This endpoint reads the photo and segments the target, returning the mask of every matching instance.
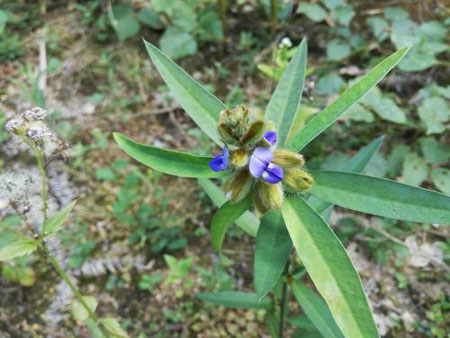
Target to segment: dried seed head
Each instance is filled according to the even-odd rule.
[[[5,127],[7,131],[17,134],[19,134],[23,133],[24,125],[23,121],[15,119],[11,119],[6,123]]]
[[[283,183],[287,189],[297,192],[308,190],[314,182],[313,177],[309,173],[297,168],[294,168],[286,170],[285,175]]]
[[[47,114],[47,111],[40,107],[35,107],[31,109],[24,112],[22,115],[23,118],[28,121],[37,121],[44,120]]]
[[[44,134],[44,132],[42,128],[38,126],[30,126],[26,131],[26,136],[30,138],[32,140],[36,142],[41,140],[43,138]]]
[[[299,167],[303,166],[305,161],[304,160],[303,156],[297,153],[290,151],[281,149],[278,149],[274,150],[274,156],[273,163],[278,165],[284,168]]]

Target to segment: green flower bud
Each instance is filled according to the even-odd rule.
[[[284,176],[283,183],[287,189],[297,192],[308,190],[314,182],[313,177],[307,172],[297,168],[293,168],[291,169],[285,170],[285,174]]]
[[[274,156],[273,163],[280,166],[284,168],[299,167],[303,166],[305,162],[303,156],[297,153],[287,150],[279,149],[275,149],[274,152]]]
[[[268,184],[260,182],[257,187],[257,191],[255,195],[255,205],[258,211],[263,214],[269,211],[274,210],[280,208],[283,202],[284,195],[283,190],[281,184]]]
[[[225,186],[225,192],[230,195],[230,201],[234,203],[242,200],[249,192],[251,188],[253,181],[247,169],[245,169],[238,172]]]
[[[242,167],[248,164],[248,156],[245,150],[243,149],[236,149],[238,150],[234,150],[230,151],[230,163],[237,167]]]
[[[256,121],[252,123],[251,123],[246,133],[241,139],[241,144],[244,145],[251,144],[257,142],[262,136],[264,131],[264,127],[265,125],[264,121]]]

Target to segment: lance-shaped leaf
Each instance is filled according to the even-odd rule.
[[[421,222],[445,224],[450,224],[450,197],[440,193],[404,184],[389,180],[360,174],[334,171],[313,171],[314,183],[309,193],[322,199],[343,207],[362,212],[395,219],[414,222]]]
[[[0,250],[0,262],[3,261],[8,260],[30,254],[36,250],[40,242],[24,237],[20,236],[18,239],[4,246]]]
[[[212,159],[211,157],[205,157],[193,155],[187,153],[150,146],[135,142],[123,134],[117,133],[113,134],[115,140],[126,153],[136,160],[156,170],[168,174],[183,177],[205,178],[212,177],[218,177],[224,174],[222,172],[215,172],[210,168],[209,163]]]
[[[343,171],[359,173],[363,173],[371,161],[378,151],[383,141],[383,135],[373,141],[368,145],[361,149],[359,153],[352,158],[346,163],[342,169]],[[323,215],[322,213],[332,206],[333,204],[313,196],[308,197],[308,203],[319,213]]]
[[[317,330],[321,333],[323,337],[336,338],[344,338],[344,337],[336,324],[329,309],[323,299],[312,290],[300,282],[294,280],[292,286],[295,297],[304,312],[314,325]]]
[[[211,221],[211,237],[213,246],[219,253],[221,250],[226,231],[228,229],[229,225],[233,223],[250,208],[252,201],[252,194],[248,194],[244,199],[238,202],[234,203],[228,201],[220,207],[214,215]]]
[[[256,294],[261,298],[273,289],[280,277],[288,260],[292,242],[286,228],[280,211],[268,212],[263,217],[257,234],[254,261],[254,281]]]
[[[222,190],[210,180],[206,179],[198,179],[198,183],[204,190],[211,199],[216,206],[220,207],[228,201],[228,200]],[[235,223],[251,236],[256,237],[260,222],[258,218],[250,211],[247,211],[239,217],[235,222]]]
[[[253,293],[242,292],[232,291],[222,291],[220,292],[197,293],[195,297],[203,301],[212,303],[220,305],[231,308],[248,309],[268,309],[272,307],[271,303],[269,299],[264,299],[260,301],[258,296]]]
[[[305,38],[301,43],[288,65],[282,76],[280,81],[273,94],[268,105],[265,116],[267,120],[272,120],[277,128],[278,134],[278,146],[283,147],[290,131],[301,100],[306,70],[307,44]]]
[[[58,232],[63,226],[69,217],[72,210],[75,205],[76,201],[74,201],[59,211],[48,220],[45,226],[45,235],[50,236]]]
[[[214,141],[218,144],[222,146],[217,129],[217,124],[219,120],[220,112],[226,108],[222,102],[207,90],[197,81],[190,76],[180,67],[155,46],[144,40],[147,51],[153,63],[169,88],[173,93],[176,99],[198,126]]]
[[[369,338],[379,337],[361,281],[344,247],[329,226],[317,212],[300,197],[297,198],[289,198],[283,203],[282,211],[286,226],[296,250],[317,289],[326,302],[336,322],[344,336],[348,338]]]
[[[326,129],[331,125],[346,111],[356,103],[386,75],[403,57],[410,48],[406,47],[386,58],[365,75],[355,84],[344,92],[341,96],[308,122],[306,126],[296,135],[288,145],[288,148],[297,151],[301,150]]]

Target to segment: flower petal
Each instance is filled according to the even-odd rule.
[[[253,177],[259,178],[263,173],[266,169],[269,164],[272,160],[274,155],[273,154],[270,150],[271,149],[263,147],[259,147],[254,150],[254,151],[250,158],[249,166],[249,170]]]
[[[271,184],[275,184],[283,180],[284,176],[284,172],[282,168],[281,167],[271,163],[267,167],[267,169],[263,172],[262,177],[264,181]]]
[[[268,131],[264,133],[263,136],[266,141],[272,145],[275,145],[277,142],[277,133],[274,131]]]
[[[224,147],[221,155],[216,156],[214,159],[209,162],[209,164],[212,170],[216,172],[226,170],[228,166],[229,153],[228,148]]]

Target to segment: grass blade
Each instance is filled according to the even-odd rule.
[[[369,338],[379,337],[361,281],[354,267],[343,246],[329,226],[317,212],[302,199],[303,198],[289,198],[283,203],[282,211],[286,226],[297,252],[317,289],[326,302],[336,322],[344,336],[348,338]]]
[[[307,44],[305,38],[301,43],[288,65],[282,76],[280,81],[275,90],[270,100],[265,115],[267,120],[272,120],[277,128],[278,134],[278,146],[283,147],[290,131],[301,100],[306,72]]]
[[[268,309],[272,307],[271,303],[269,299],[264,299],[260,301],[257,295],[253,293],[242,292],[232,291],[223,291],[219,292],[198,293],[195,297],[201,300],[230,308],[247,309]]]
[[[217,130],[217,126],[220,112],[226,108],[222,102],[207,90],[197,81],[188,74],[154,45],[144,40],[145,45],[147,50],[153,63],[169,88],[173,93],[179,103],[199,127],[217,144],[222,145]]]
[[[311,171],[315,181],[309,193],[322,199],[343,207],[362,212],[385,217],[407,221],[446,224],[450,224],[450,197],[440,193],[404,184],[389,180],[360,174],[335,171]]]
[[[389,71],[399,62],[408,51],[410,47],[405,47],[385,59],[376,66],[369,72],[362,77],[357,83],[348,89],[337,99],[312,119],[292,140],[288,145],[288,148],[295,151],[300,151],[313,140],[336,121],[340,116],[357,102],[380,81],[384,78]]]
[[[124,135],[119,133],[114,133],[113,135],[115,140],[122,149],[129,155],[136,160],[158,171],[171,175],[183,177],[205,178],[218,177],[223,175],[223,172],[214,172],[209,166],[209,162],[213,158],[193,155],[172,150],[168,150],[139,143],[136,142]]]
[[[267,293],[271,291],[279,279],[289,258],[289,253],[292,246],[292,242],[286,228],[280,211],[276,211],[265,214],[261,221],[256,240],[254,263],[254,278],[255,290],[259,298],[264,297]]]

